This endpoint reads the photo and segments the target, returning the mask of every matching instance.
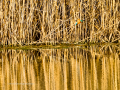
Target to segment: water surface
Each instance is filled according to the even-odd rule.
[[[44,49],[38,48],[27,50],[17,49],[19,50],[13,49],[4,49],[0,51],[0,90],[120,90],[120,46],[118,45],[106,45],[102,46],[89,46],[81,47],[79,46],[71,47],[56,49],[53,48],[49,49]]]

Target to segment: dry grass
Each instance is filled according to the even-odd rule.
[[[98,42],[120,42],[120,13],[120,9],[119,0],[80,0],[51,0],[18,0],[1,0],[0,5],[0,44],[5,45],[14,45],[18,44],[21,45],[27,44],[27,45],[31,44],[42,43],[47,43],[45,44],[51,43],[55,44],[56,43],[66,42],[70,43],[79,42],[89,42],[93,43]],[[82,24],[75,26],[77,19],[85,19],[85,20]]]

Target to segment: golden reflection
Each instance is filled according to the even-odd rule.
[[[120,51],[119,46],[87,46],[86,48],[82,49],[80,47],[76,47],[63,49],[45,49],[27,50],[23,50],[5,49],[1,51],[0,52],[0,90],[52,90],[120,90]]]

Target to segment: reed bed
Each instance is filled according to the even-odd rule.
[[[47,44],[68,43],[75,43],[84,42],[88,43],[88,42],[92,43],[101,42],[120,42],[120,5],[120,1],[118,0],[18,0],[1,0],[0,3],[0,44],[3,45],[23,45],[38,44],[42,43]],[[75,26],[77,19],[85,20],[84,22],[80,24]]]
[[[37,89],[42,90],[40,89],[47,90],[54,90],[52,89],[59,90],[79,90],[77,89],[84,90],[119,90],[120,88],[120,59],[120,50],[119,46],[109,46],[105,45],[107,46],[94,46],[86,47],[86,49],[83,49],[76,47],[65,49],[47,49],[27,50],[16,50],[12,49],[4,50],[0,51],[1,55],[0,56],[0,82],[0,90],[14,90],[18,89],[31,90],[29,89],[35,90]]]

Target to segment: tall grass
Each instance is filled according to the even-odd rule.
[[[89,42],[93,43],[98,42],[120,42],[120,13],[120,9],[119,0],[69,0],[18,0],[1,0],[0,3],[0,44],[5,45],[18,45],[16,44],[22,45],[26,44],[26,45],[39,43],[43,43],[47,44],[51,43],[55,44],[56,43],[68,43]],[[79,25],[75,26],[77,19],[85,19],[85,21]]]

